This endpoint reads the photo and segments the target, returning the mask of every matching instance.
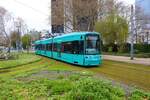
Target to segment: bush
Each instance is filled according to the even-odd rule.
[[[141,90],[136,90],[138,89],[135,90],[132,92],[130,97],[129,100],[150,100],[150,93],[146,93]]]
[[[150,44],[134,44],[134,52],[137,53],[150,53]],[[124,43],[126,44],[122,44],[118,46],[117,46],[119,50],[120,53],[129,53],[130,51],[130,46],[132,46],[128,43]],[[103,45],[102,47],[102,51],[105,52],[115,52],[117,51],[112,48],[117,48],[116,47],[115,45]],[[111,51],[110,48],[111,48],[113,49]]]
[[[35,99],[44,100],[125,100],[126,97],[125,92],[122,88],[116,87],[112,85],[113,84],[105,80],[101,80],[90,77],[79,78],[77,77],[79,76],[74,76],[78,78],[76,78],[72,80],[72,78],[64,79],[51,80],[47,79],[41,79],[29,81],[30,82],[19,81],[15,79],[11,79],[1,78],[0,81],[0,100],[37,100]],[[127,98],[130,100],[150,100],[150,94],[140,90],[134,90]]]
[[[137,52],[135,53],[142,53],[140,52],[145,53],[150,53],[150,44],[135,44],[134,47]]]
[[[118,88],[113,87],[109,82],[101,81],[103,80],[98,80],[90,78],[82,78],[84,79],[80,79],[77,83],[76,81],[76,86],[72,89],[68,96],[69,100],[123,100],[125,96],[125,94],[123,90],[117,87]]]
[[[102,51],[104,52],[108,52],[109,48],[109,46],[107,45],[102,45]]]

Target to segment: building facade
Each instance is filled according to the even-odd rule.
[[[74,31],[85,31],[92,30],[94,27],[94,22],[93,20],[97,19],[97,7],[92,5],[96,5],[98,0],[52,0],[51,6],[52,8],[52,33],[68,33]],[[96,15],[93,15],[94,14]]]
[[[63,33],[64,31],[64,0],[51,0],[51,17],[52,29],[52,33]]]
[[[135,24],[138,24],[136,25],[140,27],[137,27],[137,30],[136,35],[137,39],[135,40],[139,40],[141,42],[146,43],[150,43],[150,0],[136,0],[135,3],[135,17],[136,21]]]
[[[150,0],[136,0],[135,4],[136,2],[136,6],[142,7],[141,8],[144,12],[146,15],[150,15]]]

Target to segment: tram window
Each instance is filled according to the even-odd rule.
[[[38,44],[38,50],[40,50],[40,44]]]
[[[39,50],[41,50],[41,44],[39,44]]]
[[[82,41],[72,41],[70,42],[66,42],[62,43],[62,46],[61,51],[65,53],[76,54],[83,54],[84,50],[84,42]]]
[[[47,50],[46,45],[45,43],[44,46],[44,50]]]
[[[40,44],[40,50],[42,50],[42,44]]]
[[[99,54],[100,52],[100,40],[98,35],[87,35],[86,38],[86,47],[85,48],[86,54]]]
[[[44,45],[42,43],[42,50],[44,50]]]
[[[50,44],[46,44],[46,51],[50,50],[49,49],[49,46],[48,45]]]
[[[53,46],[53,51],[57,51],[57,43],[54,43]]]
[[[35,50],[38,50],[38,45],[36,45],[35,48]]]
[[[47,50],[46,45],[45,43],[44,46],[44,50]]]
[[[35,50],[38,50],[39,48],[38,49],[39,45],[35,45]]]
[[[51,44],[46,44],[46,50],[49,51],[50,51],[50,46],[49,45]]]
[[[84,41],[80,41],[79,44],[79,52],[80,50],[79,54],[84,54]]]
[[[61,52],[64,52],[64,43],[62,43],[61,46]]]
[[[35,50],[38,50],[38,45],[35,45]]]
[[[40,44],[40,50],[42,50],[42,44]]]
[[[72,47],[72,42],[66,42],[62,43],[62,52],[67,53],[71,53],[72,55],[73,51],[73,47],[72,49],[73,45]]]
[[[44,43],[42,46],[42,50],[46,50],[46,45]]]
[[[80,50],[79,49],[79,41],[74,41],[72,42],[73,48],[73,54],[79,54]]]
[[[42,50],[44,50],[44,45],[42,43]]]
[[[49,44],[48,47],[49,47],[49,51],[52,51],[52,44]]]
[[[43,48],[41,43],[40,47],[41,45],[40,50],[44,49]]]
[[[36,45],[36,50],[39,50],[39,45],[40,44]]]
[[[49,50],[52,51],[52,44],[49,44]]]
[[[42,48],[40,43],[39,46],[39,50],[43,49]]]
[[[73,54],[83,54],[84,48],[84,44],[83,43],[85,42],[81,41],[74,41],[72,42],[73,48]]]
[[[41,43],[41,50],[43,50],[43,45]]]

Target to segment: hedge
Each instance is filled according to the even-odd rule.
[[[120,45],[111,44],[109,45],[102,45],[102,51],[105,52],[115,52],[128,53],[130,52],[130,44],[128,43]],[[150,53],[150,44],[134,44],[134,52],[137,53]]]

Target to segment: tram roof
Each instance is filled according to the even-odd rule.
[[[91,33],[98,34],[100,33],[94,32],[73,32],[71,33],[66,34],[59,36],[53,38],[57,38],[69,36],[73,36],[84,35]]]
[[[54,37],[55,38],[62,38],[68,36],[74,36],[85,35],[90,33],[94,34],[92,33],[96,34],[100,34],[97,32],[71,32],[73,33],[64,34],[60,36]],[[43,41],[48,41],[52,39],[53,38],[47,38],[49,39],[39,40],[35,41],[36,45],[37,44]]]

